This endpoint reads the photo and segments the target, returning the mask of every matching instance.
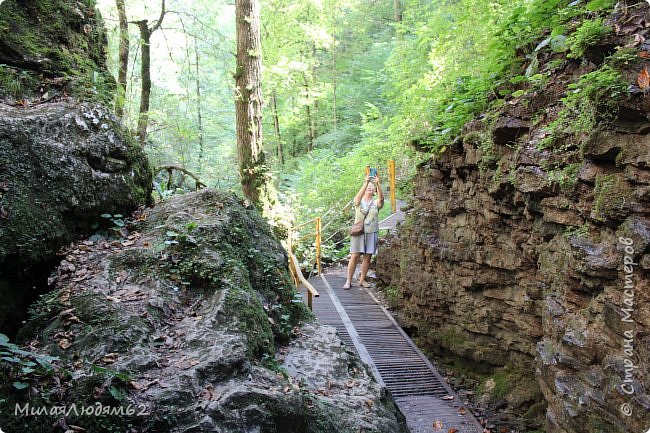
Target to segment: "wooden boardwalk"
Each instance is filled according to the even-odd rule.
[[[344,269],[329,271],[322,275],[311,278],[310,283],[320,292],[320,297],[315,299],[313,311],[321,322],[336,327],[341,338],[347,345],[355,350],[373,374],[378,382],[389,390],[406,418],[411,433],[425,433],[437,431],[447,432],[455,428],[458,433],[482,433],[483,429],[468,409],[464,408],[455,393],[401,328],[387,310],[383,308],[371,292],[356,285],[350,290],[341,289],[345,279]],[[434,423],[441,423],[438,430],[434,429]]]

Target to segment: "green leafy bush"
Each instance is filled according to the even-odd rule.
[[[611,26],[605,25],[602,18],[592,20],[584,21],[580,27],[578,27],[574,34],[569,38],[568,42],[570,49],[569,58],[580,58],[584,56],[587,49],[596,44],[606,36],[612,32]]]
[[[8,379],[13,381],[12,385],[15,389],[20,390],[28,387],[29,383],[25,382],[31,377],[47,375],[51,375],[54,371],[55,367],[52,363],[59,359],[51,356],[37,354],[21,349],[16,345],[9,342],[9,338],[5,334],[0,334],[0,376],[6,376],[2,379]]]
[[[558,115],[558,118],[547,126],[546,130],[549,135],[538,144],[538,148],[549,148],[554,146],[559,138],[586,133],[593,130],[597,122],[610,122],[615,119],[618,113],[618,105],[625,97],[629,96],[629,84],[623,77],[620,71],[608,65],[604,65],[599,69],[584,75],[575,83],[569,85],[567,95],[562,101],[564,106]],[[571,140],[567,140],[561,147],[566,148],[576,144]]]

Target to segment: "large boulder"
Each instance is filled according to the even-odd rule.
[[[0,3],[0,98],[15,99],[31,99],[44,95],[48,98],[63,92],[88,100],[111,101],[116,81],[106,69],[106,54],[107,38],[102,19],[96,9],[94,0],[81,1],[61,0],[46,1],[30,0],[6,0]]]
[[[82,235],[92,233],[101,214],[125,214],[150,201],[151,173],[144,153],[114,116],[102,105],[59,102],[24,108],[18,108],[0,104],[0,294],[10,302],[3,302],[0,308],[0,331],[13,333],[17,328],[26,305],[44,285],[59,248]]]
[[[138,223],[122,241],[86,241],[72,247],[56,273],[55,291],[36,306],[36,336],[29,345],[34,356],[57,355],[58,374],[42,377],[4,369],[1,394],[8,397],[0,402],[0,425],[10,431],[41,432],[62,431],[74,425],[93,432],[117,431],[158,432],[373,432],[402,432],[394,407],[366,372],[358,358],[343,345],[333,328],[304,323],[313,317],[297,298],[287,271],[287,255],[257,211],[246,207],[233,194],[207,189],[174,198],[137,216]],[[84,416],[71,413],[60,422],[56,416],[31,417],[13,414],[16,402],[20,407],[53,406],[112,406],[114,415]],[[15,380],[30,385],[20,392],[10,386]]]

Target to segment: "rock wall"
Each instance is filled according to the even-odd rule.
[[[56,252],[62,246],[79,237],[98,229],[102,214],[126,214],[150,201],[151,173],[144,152],[106,106],[113,98],[113,80],[106,68],[106,38],[103,24],[93,1],[74,1],[6,0],[0,5],[0,295],[4,301],[0,307],[0,331],[13,336],[24,318],[28,304],[47,288],[47,278],[57,261]]]
[[[405,431],[394,406],[352,352],[348,352],[333,328],[309,324],[311,315],[303,303],[294,298],[295,292],[288,274],[286,253],[255,209],[246,207],[232,194],[208,189],[176,197],[139,214],[122,241],[83,241],[71,247],[56,273],[55,291],[38,303],[30,331],[34,337],[27,346],[35,356],[57,355],[55,374],[33,375],[0,366],[1,383],[0,424],[9,431],[52,432],[69,430],[73,425],[96,433],[117,431],[343,433],[371,432],[398,433]],[[14,405],[35,407],[77,406],[134,409],[132,414],[87,416],[72,413],[61,421],[55,416],[15,416]],[[30,384],[28,389],[11,389],[14,381]]]
[[[149,201],[151,186],[151,175],[144,152],[131,138],[113,114],[101,105],[62,102],[45,104],[37,107],[17,108],[0,104],[0,238],[0,292],[13,302],[3,303],[0,309],[0,331],[13,333],[17,329],[26,304],[38,294],[34,287],[42,287],[47,275],[59,248],[80,236],[97,229],[101,214],[115,214],[126,213]]]
[[[418,168],[412,207],[397,235],[388,239],[377,258],[378,277],[395,295],[393,300],[399,320],[431,351],[511,373],[505,399],[510,406],[527,408],[544,400],[548,405],[546,421],[547,433],[618,433],[644,431],[650,426],[650,321],[648,275],[650,268],[650,97],[631,84],[632,95],[617,107],[615,119],[600,120],[596,128],[579,137],[563,137],[552,147],[540,145],[561,107],[560,98],[566,95],[568,85],[601,65],[571,61],[547,70],[544,65],[559,54],[540,59],[540,72],[553,72],[550,85],[507,102],[500,110],[466,125],[462,136],[440,155],[432,158]],[[638,59],[622,71],[626,81],[632,84],[647,62]]]
[[[17,100],[49,99],[64,93],[88,100],[110,103],[115,87],[115,80],[106,69],[106,55],[107,39],[102,19],[95,7],[95,0],[80,1],[62,0],[47,1],[37,0],[4,0],[0,6],[0,99]]]

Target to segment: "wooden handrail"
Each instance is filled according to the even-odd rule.
[[[296,286],[297,288],[301,282],[307,289],[308,302],[307,303],[310,310],[313,310],[313,297],[320,297],[319,293],[303,275],[300,269],[300,267],[297,259],[293,253],[289,251],[289,257],[290,269]]]

